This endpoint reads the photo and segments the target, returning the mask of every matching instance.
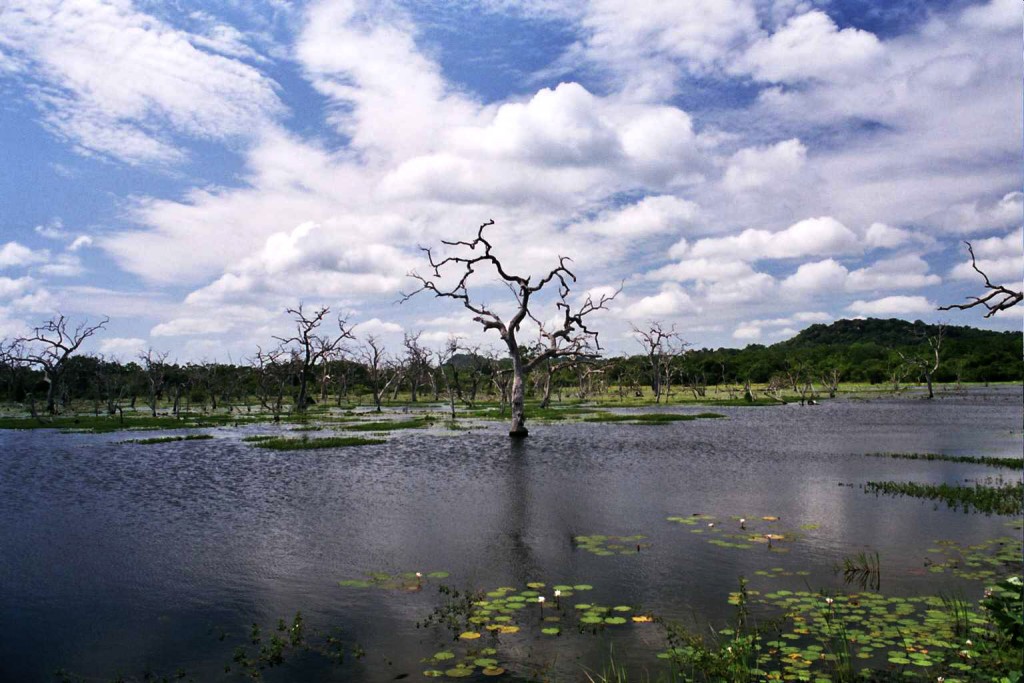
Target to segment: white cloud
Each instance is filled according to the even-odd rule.
[[[606,210],[590,221],[576,224],[570,228],[583,234],[591,233],[603,236],[630,239],[642,238],[663,233],[679,233],[684,228],[691,226],[699,214],[699,208],[695,203],[672,196],[662,195],[646,197],[637,203],[618,209]]]
[[[668,284],[662,286],[661,291],[657,294],[643,297],[626,307],[623,312],[623,316],[630,319],[655,319],[674,316],[686,312],[692,312],[697,310],[690,296],[683,289],[676,285]]]
[[[967,234],[983,231],[1006,229],[1020,226],[1024,217],[1024,193],[1017,191],[1006,194],[994,201],[986,201],[982,200],[954,205],[940,215],[934,216],[934,220],[951,231]]]
[[[786,278],[781,285],[784,291],[800,293],[822,293],[838,291],[842,290],[847,280],[848,270],[833,259],[828,259],[817,262],[806,263],[799,266],[795,273]]]
[[[728,191],[737,193],[771,184],[776,185],[783,183],[800,171],[806,160],[807,148],[796,138],[780,142],[770,146],[743,149],[735,153],[730,160],[723,179],[723,185]]]
[[[762,334],[762,330],[758,325],[744,324],[737,327],[731,336],[738,341],[747,341],[747,342],[759,339]]]
[[[150,337],[164,337],[220,334],[231,330],[234,326],[234,322],[215,315],[200,318],[190,317],[176,318],[166,323],[162,323],[153,327],[150,332]]]
[[[971,244],[976,258],[977,265],[989,278],[995,284],[1006,284],[1012,287],[1014,283],[1019,283],[1024,275],[1024,232],[1019,228],[1002,237],[994,237],[983,239],[972,240]],[[960,280],[984,281],[972,266],[969,259],[958,264],[951,270],[950,277]]]
[[[22,267],[44,262],[48,260],[49,254],[44,250],[39,251],[33,250],[15,241],[11,241],[0,246],[0,269],[16,267]]]
[[[936,310],[936,305],[923,296],[910,296],[896,295],[868,301],[862,300],[853,301],[845,310],[858,315],[867,316],[892,315],[908,315],[928,312]]]
[[[572,57],[581,57],[597,63],[615,74],[623,89],[638,98],[666,97],[674,91],[676,78],[681,70],[703,71],[724,59],[738,46],[744,44],[759,29],[754,3],[747,0],[689,0],[685,2],[662,2],[658,0],[598,0],[588,4],[581,22],[584,33],[582,44]]]
[[[34,281],[28,277],[12,278],[0,276],[0,299],[8,299],[19,295],[35,285]]]
[[[41,266],[38,270],[43,274],[58,277],[76,277],[86,272],[79,258],[73,254],[59,254],[51,261]]]
[[[129,2],[107,2],[88,0],[66,3],[55,0],[13,0],[0,15],[0,46],[17,54],[32,74],[48,86],[36,89],[34,98],[50,128],[83,151],[101,153],[129,162],[181,160],[183,153],[165,132],[167,128],[198,138],[209,139],[248,137],[284,112],[271,81],[254,68],[242,62],[199,49],[194,36],[171,27],[149,15],[134,10]]]
[[[941,283],[941,278],[937,275],[929,273],[929,264],[918,255],[910,254],[889,259],[880,260],[869,266],[850,272],[846,285],[847,290],[852,291],[895,289],[908,289],[934,286]]]
[[[397,334],[404,332],[403,326],[397,323],[382,320],[376,317],[358,323],[354,330],[355,334],[360,337],[364,337],[368,335]]]
[[[900,246],[912,240],[916,235],[910,231],[898,228],[892,227],[883,223],[876,222],[871,224],[865,234],[865,243],[868,248],[877,249],[887,249]]]
[[[693,257],[729,257],[750,261],[855,252],[859,249],[857,237],[850,229],[831,216],[802,220],[783,230],[776,232],[749,228],[738,235],[718,238],[707,238],[697,241],[689,251]]]
[[[1015,0],[990,0],[990,2],[980,5],[969,6],[964,11],[962,17],[963,22],[972,27],[1005,31],[1014,31],[1020,27],[1022,18],[1021,4]]]
[[[74,252],[86,247],[92,246],[93,242],[93,237],[86,235],[78,235],[67,248],[67,251]]]
[[[99,345],[99,351],[104,354],[112,355],[123,360],[131,360],[146,349],[148,345],[146,340],[139,338],[135,338],[113,337],[100,340]]]
[[[808,79],[839,80],[855,76],[862,76],[883,57],[884,49],[875,34],[852,27],[840,30],[828,15],[821,11],[815,10],[793,17],[779,30],[753,44],[733,70],[750,72],[757,80],[776,82],[795,82]]]

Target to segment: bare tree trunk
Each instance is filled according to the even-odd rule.
[[[522,362],[517,352],[513,351],[512,355],[513,375],[510,402],[512,416],[509,434],[511,437],[520,438],[528,436],[528,431],[525,426],[525,385],[526,379]]]

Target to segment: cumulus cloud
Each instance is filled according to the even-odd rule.
[[[1004,236],[973,240],[971,243],[974,251],[977,267],[987,275],[993,283],[1019,283],[1024,276],[1024,232],[1019,228]],[[969,260],[958,264],[950,271],[950,277],[959,280],[980,280],[981,278]]]
[[[723,185],[728,191],[737,193],[771,184],[776,185],[783,183],[796,174],[803,167],[806,160],[807,149],[798,139],[794,138],[765,147],[746,148],[735,153],[730,160],[722,181]]]
[[[607,237],[617,237],[629,239],[640,238],[663,233],[677,233],[692,225],[699,214],[699,207],[693,202],[667,195],[648,196],[634,204],[618,209],[605,210],[592,220],[576,224],[570,228],[583,234],[595,234]]]
[[[28,277],[12,278],[0,276],[0,300],[7,299],[20,295],[35,285],[35,281]]]
[[[46,262],[49,257],[48,252],[41,250],[39,251],[31,249],[15,241],[11,241],[0,246],[0,269],[26,266]]]
[[[642,297],[627,306],[622,313],[624,317],[630,319],[656,319],[678,315],[685,312],[693,312],[697,310],[689,294],[677,285],[667,284],[662,286],[660,293]]]
[[[857,315],[866,316],[906,315],[930,312],[936,310],[936,304],[932,302],[923,296],[917,296],[895,295],[873,300],[857,300],[847,306],[846,310]]]
[[[859,242],[855,233],[833,217],[826,216],[802,220],[781,231],[774,232],[756,229],[748,229],[735,236],[702,239],[696,242],[688,252],[695,257],[720,257],[725,256],[750,261],[855,252],[859,249]]]
[[[853,292],[919,288],[939,284],[942,278],[929,272],[929,264],[919,256],[912,254],[880,260],[862,268],[851,271],[833,259],[802,264],[796,271],[782,282],[782,290],[791,294],[822,294],[845,291]]]
[[[130,360],[146,349],[148,345],[145,339],[132,337],[128,338],[124,337],[113,337],[100,340],[99,345],[99,349],[100,353],[117,357],[126,360]]]
[[[837,80],[864,74],[865,70],[883,58],[884,48],[876,36],[870,32],[851,27],[840,30],[832,19],[822,11],[815,10],[791,18],[781,29],[752,45],[733,70],[746,70],[758,80],[787,83],[810,79]]]

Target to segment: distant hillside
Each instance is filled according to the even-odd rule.
[[[774,345],[791,350],[826,345],[874,344],[886,347],[903,347],[919,345],[927,335],[936,335],[940,326],[926,324],[920,321],[912,322],[899,319],[869,319],[839,320],[827,325],[817,324],[808,327],[792,338]],[[996,345],[1015,344],[1021,352],[1024,339],[1021,332],[1003,332],[979,329],[966,326],[945,326],[945,339],[950,345],[991,343]]]
[[[927,353],[926,336],[937,334],[938,326],[896,319],[865,319],[861,320],[839,320],[827,325],[817,324],[809,327],[792,338],[769,346],[752,344],[742,349],[725,348],[696,350],[687,355],[685,362],[689,372],[700,371],[707,375],[747,378],[757,382],[763,382],[797,364],[823,371],[830,368],[839,369],[846,381],[884,382],[899,372],[902,363],[898,351],[914,355]],[[937,381],[1011,381],[1024,379],[1024,333],[983,330],[964,326],[947,326],[942,347],[940,368],[936,374]]]

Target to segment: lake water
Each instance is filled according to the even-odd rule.
[[[309,628],[340,628],[346,643],[359,643],[366,655],[335,667],[320,657],[300,656],[266,673],[266,680],[361,680],[422,679],[423,659],[443,648],[460,647],[444,629],[415,627],[441,600],[436,584],[487,590],[536,582],[591,585],[588,601],[627,606],[688,623],[719,622],[731,614],[726,595],[760,568],[781,567],[811,573],[774,580],[774,586],[839,588],[834,564],[863,549],[880,552],[886,594],[915,595],[960,588],[974,601],[979,585],[922,571],[928,549],[938,538],[970,543],[1009,533],[1006,518],[953,512],[931,502],[866,494],[858,485],[884,479],[952,483],[998,475],[1019,479],[1017,472],[972,465],[863,457],[863,453],[887,451],[1021,457],[1022,395],[1019,387],[922,400],[836,401],[813,407],[722,408],[728,418],[657,425],[533,423],[528,440],[511,443],[501,423],[461,432],[408,430],[393,433],[387,445],[323,451],[273,452],[240,441],[243,436],[277,431],[269,425],[211,431],[217,439],[146,446],[117,444],[125,435],[60,434],[45,429],[0,434],[0,680],[50,680],[57,667],[96,681],[183,668],[198,680],[237,680],[223,671],[255,621],[268,626],[301,610]],[[536,628],[500,637],[502,666],[522,676],[539,671],[579,681],[585,666],[599,667],[614,650],[616,659],[655,669],[664,641],[657,624],[629,624],[593,635],[542,636]],[[720,528],[742,515],[766,529],[762,516],[777,516],[779,528],[800,532],[795,541],[745,550],[708,543],[710,529],[665,521],[698,513],[715,517]],[[450,571],[417,592],[339,587],[339,580],[361,578],[366,572]],[[646,535],[641,552],[600,556],[575,545],[574,535]]]

